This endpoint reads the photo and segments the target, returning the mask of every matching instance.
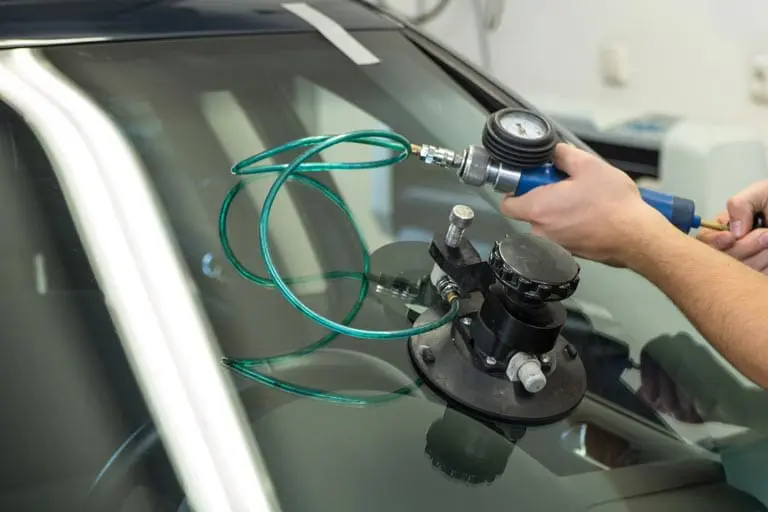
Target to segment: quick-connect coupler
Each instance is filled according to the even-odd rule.
[[[479,187],[488,184],[494,191],[519,195],[524,192],[518,192],[522,175],[521,170],[508,168],[493,158],[485,148],[477,146],[470,146],[463,151],[459,152],[444,148],[427,145],[423,145],[418,157],[425,163],[439,166],[453,171],[464,184]]]

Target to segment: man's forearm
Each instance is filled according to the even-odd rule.
[[[654,284],[669,297],[708,341],[743,374],[764,388],[768,388],[768,277],[749,268],[740,262],[678,231],[673,226],[655,226],[644,234],[638,233],[638,244],[627,258],[628,266]]]

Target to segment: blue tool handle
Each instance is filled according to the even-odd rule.
[[[674,225],[685,233],[689,233],[691,229],[700,227],[701,219],[695,213],[695,204],[691,200],[648,189],[640,188],[640,192],[644,201],[663,215]],[[522,195],[539,186],[555,183],[567,178],[566,174],[550,165],[544,167],[522,171],[515,195]]]
[[[702,220],[695,213],[695,204],[691,200],[672,195],[667,194],[652,190],[640,188],[640,192],[645,202],[661,213],[674,225],[685,233],[689,233],[692,228],[698,228]]]

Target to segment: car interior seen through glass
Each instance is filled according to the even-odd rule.
[[[0,187],[0,210],[4,225],[2,288],[3,299],[0,368],[3,416],[0,422],[0,442],[5,454],[0,465],[0,510],[81,510],[97,498],[89,492],[113,454],[130,436],[149,421],[149,414],[122,348],[117,333],[65,201],[65,196],[44,151],[23,119],[0,102],[0,172],[4,186]],[[178,497],[167,496],[168,489],[179,489],[161,446],[152,457],[135,467],[121,479],[125,511],[147,510],[151,504],[173,503]]]

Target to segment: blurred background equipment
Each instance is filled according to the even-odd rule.
[[[631,0],[619,3],[608,0],[589,0],[582,2],[559,0],[544,3],[533,0],[518,0],[503,3],[492,31],[485,31],[486,47],[475,31],[466,29],[478,5],[489,3],[480,1],[454,1],[441,13],[422,25],[426,31],[535,103],[543,96],[600,105],[604,108],[629,109],[672,114],[699,121],[740,125],[753,130],[768,141],[768,125],[765,121],[768,104],[768,41],[760,21],[768,18],[768,4],[760,0],[745,0],[737,4],[721,0],[681,0],[674,2]],[[418,7],[419,1],[389,2],[402,14]],[[483,55],[488,47],[492,50],[490,57]]]

